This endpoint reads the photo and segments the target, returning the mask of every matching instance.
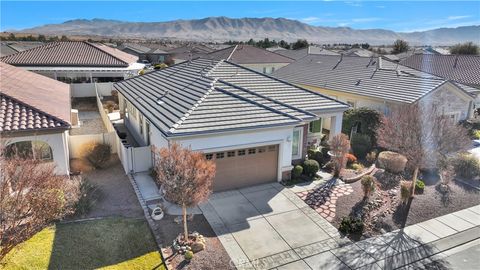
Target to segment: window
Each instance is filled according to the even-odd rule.
[[[220,159],[224,158],[224,153],[222,152],[218,153],[216,153],[216,159]]]
[[[23,141],[10,144],[6,147],[6,157],[12,157],[17,156],[21,158],[32,158],[44,161],[53,161],[53,153],[51,147],[47,143],[40,141]]]
[[[227,153],[227,157],[234,157],[235,155],[235,151],[228,151]]]
[[[299,127],[294,129],[292,137],[292,158],[296,159],[300,159],[301,157],[301,153],[302,149],[301,144],[302,146],[302,134],[303,128],[301,127]]]
[[[252,149],[248,149],[248,154],[250,155],[251,154],[255,154],[256,153],[256,149],[254,148],[250,148]]]
[[[321,119],[310,122],[309,127],[309,133],[321,133],[322,125],[322,119],[320,118]]]
[[[266,152],[266,148],[264,147],[260,147],[262,148],[258,148],[258,153],[262,153]]]
[[[241,156],[245,155],[245,150],[238,150],[238,156]]]
[[[211,160],[213,158],[213,154],[206,154],[205,157],[207,160]]]

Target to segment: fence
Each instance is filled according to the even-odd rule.
[[[69,140],[68,142],[69,146],[70,158],[80,158],[84,157],[82,150],[83,146],[88,143],[104,143],[108,144],[112,146],[112,153],[116,153],[117,149],[115,139],[116,135],[115,132],[110,132],[108,133],[93,134],[81,135],[77,135],[69,136]]]
[[[70,84],[71,88],[71,96],[74,97],[95,97],[98,92],[101,96],[109,96],[111,95],[111,91],[113,88],[113,83],[109,82],[105,82],[107,83],[74,83]]]

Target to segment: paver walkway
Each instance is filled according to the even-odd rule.
[[[341,237],[336,228],[299,198],[295,193],[303,191],[289,189],[277,184],[269,184],[244,189],[214,194],[208,203],[201,205],[201,209],[238,269],[276,269],[281,270],[294,269],[298,270],[307,269],[418,269],[425,268],[433,263],[441,264],[449,251],[467,243],[480,241],[480,205],[420,223],[376,237],[353,243]]]

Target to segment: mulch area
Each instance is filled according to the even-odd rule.
[[[206,241],[206,246],[205,250],[195,253],[193,258],[189,264],[185,262],[183,255],[179,254],[173,254],[171,246],[174,240],[179,234],[183,232],[183,226],[179,217],[170,215],[166,215],[161,221],[157,221],[160,226],[160,233],[164,248],[162,251],[166,260],[170,265],[170,269],[200,269],[204,270],[225,269],[237,269],[230,264],[230,258],[223,246],[203,215],[194,215],[193,219],[188,222],[188,228],[191,232],[195,231],[203,235]],[[175,222],[175,218],[179,218],[180,223]]]

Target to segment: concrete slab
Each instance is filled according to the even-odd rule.
[[[341,261],[333,254],[332,253],[327,251],[305,259],[303,260],[313,269],[346,269],[344,270],[351,269]]]
[[[298,209],[293,203],[280,192],[274,188],[267,189],[246,193],[244,195],[254,206],[259,212],[261,214],[265,216],[281,213]]]
[[[277,270],[309,270],[313,269],[309,267],[303,260],[300,260],[289,264],[278,267]]]
[[[462,231],[466,230],[475,226],[475,225],[466,221],[459,217],[452,214],[448,214],[437,218],[435,219],[454,229],[457,231]]]
[[[235,239],[242,248],[244,252],[250,260],[253,260],[265,257],[278,253],[289,250],[290,248],[286,242],[282,238],[268,223],[265,219],[261,218],[259,219],[249,220],[248,222],[241,224],[237,224],[230,226],[233,235]]]
[[[377,260],[383,259],[389,256],[391,256],[397,251],[392,248],[380,238],[379,238],[373,237],[375,238],[371,238],[357,242],[356,245],[367,252],[370,255]]]
[[[142,196],[145,201],[159,199],[162,197],[159,192],[159,190],[152,177],[146,172],[142,173],[137,173],[133,175]]]
[[[478,205],[468,208],[470,210],[480,215],[480,205]]]
[[[441,222],[435,219],[432,219],[418,224],[416,224],[428,231],[441,238],[449,236],[456,233],[457,231],[448,226]]]
[[[477,226],[480,226],[480,215],[475,213],[475,212],[469,210],[469,209],[466,209],[452,213],[454,215],[461,218],[462,219]]]
[[[425,244],[439,239],[439,237],[421,227],[416,224],[416,225],[409,226],[404,228],[404,233],[412,239],[415,240],[420,241]]]
[[[246,221],[261,217],[260,213],[254,207],[242,194],[238,193],[239,194],[225,197],[218,197],[208,200],[228,228],[232,225],[239,224],[245,224]]]
[[[317,242],[328,239],[330,237],[324,231],[301,211],[299,210],[292,211],[267,217],[266,219],[291,247],[295,248],[308,245]]]
[[[366,265],[373,264],[376,260],[366,252],[359,247],[355,244],[350,245],[346,246],[340,248],[334,249],[330,251],[340,260],[345,264],[349,266],[350,268],[355,269]]]
[[[263,190],[268,189],[274,188],[271,183],[266,183],[268,184],[254,185],[256,186],[247,187],[239,189],[238,188],[238,192],[239,192],[245,195],[246,194],[251,192],[255,192]]]

